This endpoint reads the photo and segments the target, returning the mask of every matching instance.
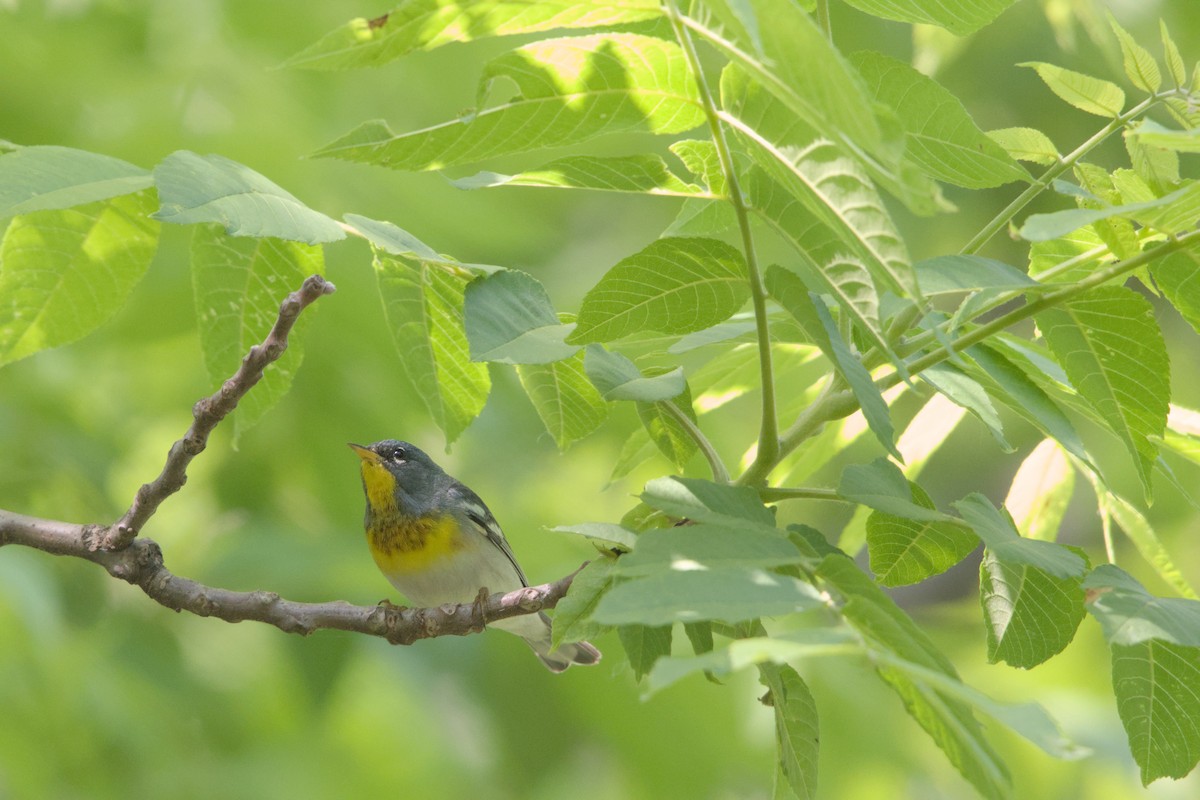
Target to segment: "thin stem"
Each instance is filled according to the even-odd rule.
[[[718,155],[727,187],[728,198],[734,209],[742,241],[756,324],[762,391],[761,423],[755,464],[764,464],[773,467],[779,456],[779,440],[774,378],[767,311],[767,292],[758,263],[748,210],[745,203],[733,157],[693,41],[673,0],[668,0],[664,7],[682,49],[694,74],[714,145]]]
[[[828,39],[832,40],[832,32],[829,11],[829,4],[828,0],[817,0],[815,17],[817,25]]]
[[[1032,300],[1025,305],[969,332],[949,343],[906,365],[911,376],[948,358],[952,352],[958,352],[1012,325],[1108,281],[1129,273],[1165,255],[1182,250],[1200,241],[1200,230],[1196,230],[1169,240],[1161,246],[1132,258],[1114,264],[1060,290],[1046,294]],[[897,371],[878,379],[875,384],[882,390],[894,385],[902,379]]]
[[[719,455],[710,441],[691,418],[680,409],[678,405],[672,401],[660,401],[664,409],[676,420],[697,446],[708,462],[715,482],[722,483],[730,483],[730,475]]]
[[[1083,156],[1113,133],[1122,128],[1131,120],[1136,118],[1162,99],[1176,92],[1172,91],[1150,96],[1129,110],[1117,116],[1069,154],[1050,167],[968,242],[960,251],[964,254],[972,254],[977,252],[997,233],[1005,227],[1020,210],[1050,186],[1053,180],[1074,166]]]
[[[808,499],[829,500],[843,502],[848,502],[839,496],[836,490],[827,488],[805,487],[763,487],[758,490],[761,499],[765,502],[775,502],[796,499]]]

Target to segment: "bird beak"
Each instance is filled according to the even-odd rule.
[[[353,449],[363,462],[378,464],[382,461],[379,455],[367,447],[352,443],[348,443],[348,446]]]

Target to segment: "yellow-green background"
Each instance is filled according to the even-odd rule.
[[[496,633],[395,648],[380,640],[330,631],[301,639],[255,623],[237,625],[171,613],[89,564],[7,546],[0,551],[0,798],[698,798],[769,797],[773,754],[771,712],[754,701],[762,689],[742,675],[719,687],[695,677],[643,703],[613,635],[597,642],[608,655],[599,667],[549,675],[518,640]],[[385,116],[397,131],[442,121],[471,105],[479,65],[508,42],[448,47],[369,72],[319,73],[272,70],[274,65],[351,16],[381,14],[389,5],[302,1],[0,0],[0,136],[18,143],[67,145],[112,155],[149,167],[176,149],[218,153],[253,167],[322,212],[389,219],[458,259],[525,269],[544,281],[559,308],[570,311],[607,266],[650,241],[673,215],[672,201],[521,189],[462,193],[437,175],[411,175],[301,157],[365,119]],[[233,449],[225,428],[194,463],[186,489],[168,501],[146,529],[177,573],[229,589],[270,589],[295,600],[373,603],[393,594],[365,553],[356,460],[343,443],[404,436],[441,455],[444,443],[403,378],[381,313],[365,244],[351,240],[327,247],[327,273],[339,292],[320,302],[307,330],[305,362],[288,397]],[[192,312],[186,229],[165,225],[160,253],[127,307],[94,336],[0,369],[0,508],[80,522],[115,520],[187,426],[192,402],[213,389],[203,370]],[[598,434],[559,456],[508,370],[492,370],[495,387],[487,409],[442,462],[490,502],[534,582],[558,578],[589,556],[586,544],[544,529],[586,520],[615,521],[630,506],[638,479],[606,486],[609,469],[634,418],[624,409]],[[1118,798],[1142,796],[1110,693],[1107,653],[1096,625],[1088,618],[1067,653],[1029,673],[987,664],[971,565],[902,596],[971,682],[1003,700],[1042,702],[1095,757],[1073,764],[1056,763],[1014,736],[997,734],[1022,798]],[[1046,17],[1080,20],[1099,13],[1090,2],[1022,0],[963,49],[944,36],[922,37],[944,83],[963,99],[983,128],[1034,125],[1068,151],[1103,123],[1060,104],[1019,61],[1045,60],[1115,79],[1120,66],[1073,21],[1053,32]],[[822,712],[821,795],[828,798],[969,797],[972,792],[865,666],[841,661],[800,665]],[[944,500],[977,488],[1000,501],[1020,458],[1003,456],[981,428],[969,420],[928,467],[925,481]],[[963,212],[930,222],[899,215],[916,258],[954,251],[1015,193],[1012,187],[985,193],[951,193]],[[1191,0],[1113,2],[1128,27],[1157,53],[1157,16],[1165,16],[1190,65],[1200,54],[1200,11]],[[834,2],[835,35],[846,51],[868,47],[906,58],[913,50],[910,27],[870,20]],[[1200,577],[1195,511],[1164,486],[1152,516],[1188,575]],[[1198,407],[1195,334],[1165,311],[1177,400]],[[744,401],[709,422],[730,460],[751,440],[753,404]],[[1067,523],[1067,540],[1099,549],[1098,521],[1083,489]],[[847,516],[797,505],[788,511],[834,534]],[[1144,797],[1196,797],[1200,782],[1159,782]],[[1022,247],[1002,238],[988,253],[1021,264]],[[1136,556],[1122,546],[1120,562],[1163,592]],[[1014,422],[1013,440],[1027,450],[1036,439]],[[539,164],[537,155],[499,166]],[[1100,157],[1121,157],[1116,141]],[[1192,487],[1197,473],[1177,464]],[[844,460],[872,456],[864,446]]]

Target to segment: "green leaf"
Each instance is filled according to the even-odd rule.
[[[105,323],[124,305],[151,262],[158,244],[159,225],[146,216],[154,206],[150,191],[116,197],[71,209],[37,211],[12,219],[0,244],[0,366],[43,350],[76,341]]]
[[[843,471],[837,493],[845,499],[889,514],[914,520],[932,522],[957,522],[955,518],[920,503],[914,498],[910,483],[898,467],[886,458],[879,458],[869,464],[847,466]]]
[[[1104,117],[1117,117],[1124,107],[1125,98],[1124,93],[1116,84],[1043,62],[1027,62],[1019,65],[1035,69],[1039,76],[1053,92],[1066,102],[1086,112]]]
[[[1051,542],[1024,538],[1018,533],[1012,520],[1006,512],[996,509],[986,497],[974,491],[953,504],[965,520],[984,543],[987,549],[1007,565],[1024,565],[1043,571],[1052,577],[1067,579],[1082,576],[1087,569],[1087,561],[1075,552],[1061,545]]]
[[[814,131],[806,122],[786,113],[774,97],[732,63],[723,72],[721,82],[722,118],[736,133],[761,168],[809,211],[848,253],[862,262],[880,290],[889,289],[904,297],[919,298],[919,291],[902,238],[863,168]]]
[[[1015,449],[1008,442],[1004,436],[1002,423],[987,393],[980,384],[953,365],[942,363],[927,368],[921,374],[922,379],[957,405],[966,409],[982,422],[1005,452],[1011,452]]]
[[[612,571],[617,561],[610,558],[597,558],[589,563],[573,579],[568,592],[555,606],[552,629],[552,645],[555,649],[565,642],[571,642],[585,640],[601,633],[601,626],[589,620],[600,599],[612,584]]]
[[[237,238],[226,236],[218,225],[203,225],[196,227],[191,246],[192,282],[201,349],[210,380],[218,385],[234,373],[251,346],[258,344],[268,335],[278,317],[279,303],[309,275],[325,272],[322,248],[273,238]],[[286,351],[263,375],[262,380],[240,400],[234,419],[234,441],[261,419],[289,389],[303,358],[302,335],[308,315],[304,315],[290,337]]]
[[[672,403],[696,425],[697,419],[693,406],[691,391],[685,384],[685,389],[679,396],[669,401],[649,402],[637,402],[636,409],[639,417],[659,451],[681,470],[697,449],[697,444],[681,423],[668,408],[666,403]]]
[[[295,197],[252,169],[218,155],[202,156],[189,151],[177,151],[158,164],[153,173],[162,207],[152,215],[155,219],[176,224],[220,223],[231,236],[272,237],[311,244],[336,241],[345,238],[345,233],[335,220],[309,208]]]
[[[1200,684],[1200,600],[1153,597],[1134,579],[1113,565],[1101,565],[1083,583],[1088,593],[1088,610],[1100,622],[1112,650],[1113,685],[1119,713],[1144,785],[1160,777],[1181,778],[1193,769],[1200,758],[1200,696],[1195,687]]]
[[[1189,774],[1200,759],[1200,697],[1195,688],[1200,684],[1200,648],[1188,647],[1157,640],[1150,640],[1134,645],[1112,645],[1113,688],[1117,699],[1117,710],[1127,734],[1131,751],[1140,768],[1140,776],[1144,786],[1161,777],[1180,779]]]
[[[917,521],[875,510],[866,521],[866,535],[871,568],[880,583],[885,586],[897,586],[914,584],[945,571],[961,561],[979,545],[979,538],[961,526],[928,520]],[[935,505],[923,489],[914,483],[910,483],[913,501],[920,506],[933,510]]]
[[[627,400],[651,402],[675,398],[685,390],[686,384],[681,367],[666,373],[652,377],[645,377],[634,363],[622,354],[606,350],[602,345],[592,344],[585,349],[584,368],[588,378],[606,400]]]
[[[872,344],[898,362],[880,328],[878,295],[870,274],[863,261],[848,254],[833,230],[814,217],[802,203],[759,168],[753,168],[747,176],[743,189],[753,211],[790,246],[798,257],[795,266],[808,290],[833,297],[841,312],[849,316]]]
[[[1193,153],[1200,152],[1200,129],[1192,128],[1185,130],[1171,129],[1161,125],[1153,120],[1147,119],[1138,122],[1135,126],[1131,128],[1128,135],[1143,144],[1150,146],[1155,146],[1182,153]]]
[[[556,532],[570,533],[583,536],[602,548],[606,550],[614,550],[625,552],[631,551],[637,542],[638,534],[622,525],[610,523],[589,522],[566,526],[558,526],[551,529]]]
[[[1126,217],[1169,234],[1174,234],[1190,229],[1200,217],[1200,183],[1189,183],[1167,195],[1144,202],[1121,205],[1107,205],[1096,208],[1080,208],[1029,216],[1019,231],[1020,236],[1029,241],[1044,241],[1063,236],[1083,226],[1118,217]]]
[[[1151,275],[1163,294],[1181,315],[1196,331],[1200,334],[1200,255],[1194,249],[1188,248],[1167,255],[1151,264],[1150,269]]]
[[[888,134],[884,130],[863,80],[811,18],[796,5],[786,0],[708,0],[694,6],[683,22],[687,29],[726,55],[774,97],[773,101],[788,118],[807,121],[821,138],[828,139],[837,151],[861,163],[875,181],[920,214],[937,211],[937,187],[902,157],[894,119],[888,119]],[[724,182],[719,186],[710,181],[707,186],[724,193]],[[758,25],[756,19],[770,19],[770,25]]]
[[[1124,286],[1098,287],[1059,306],[1040,313],[1035,318],[1039,329],[1072,383],[1132,454],[1147,497],[1151,494],[1151,472],[1158,451],[1153,438],[1161,438],[1164,432],[1170,394],[1169,367],[1165,345],[1148,300]]]
[[[647,697],[692,674],[703,672],[718,676],[725,676],[747,667],[769,663],[782,665],[795,660],[836,655],[843,656],[861,655],[862,649],[854,634],[846,628],[806,628],[769,637],[754,637],[732,640],[726,647],[696,656],[678,656],[660,659],[652,671],[647,684]]]
[[[624,625],[618,628],[618,635],[635,675],[635,680],[639,681],[650,672],[655,663],[662,657],[671,655],[672,629],[671,625],[659,626]]]
[[[758,569],[721,568],[710,570],[672,570],[616,584],[601,600],[593,616],[599,623],[620,625],[637,624],[653,626],[704,620],[718,620],[731,623],[741,622],[764,616],[779,616],[823,606],[823,602],[812,586],[795,578]]]
[[[781,775],[796,797],[805,800],[816,797],[819,747],[819,726],[815,701],[805,682],[791,666],[768,663],[759,666],[760,682],[770,690],[766,702],[774,709],[778,763]]]
[[[570,444],[589,435],[607,418],[609,411],[608,405],[585,373],[584,353],[578,352],[568,358],[548,364],[521,364],[516,368],[521,384],[546,428],[554,438],[559,450],[565,450]]]
[[[347,214],[344,219],[374,246],[394,255],[412,255],[428,261],[443,261],[448,265],[458,265],[453,260],[441,255],[411,234],[390,222],[377,220],[353,214]]]
[[[1021,270],[1003,262],[974,255],[947,255],[924,260],[914,265],[923,293],[928,296],[985,290],[998,291],[1027,290],[1039,285]]]
[[[896,691],[907,711],[930,736],[964,777],[985,797],[998,799],[1010,796],[1011,779],[1003,762],[985,739],[969,705],[959,699],[959,694],[947,691],[946,686],[959,683],[954,667],[922,630],[847,557],[836,553],[825,557],[817,571],[818,576],[846,599],[841,614],[862,635],[874,653],[876,668],[882,679]],[[918,668],[923,668],[933,676],[945,676],[945,680],[929,678]]]
[[[1164,57],[1169,71],[1178,89],[1187,86],[1187,77],[1184,63],[1177,46],[1169,34],[1165,21],[1160,18],[1160,31],[1164,52]]]
[[[1087,757],[1091,752],[1088,748],[1077,745],[1064,737],[1056,722],[1052,719],[1042,706],[1032,703],[1015,705],[1002,703],[946,674],[896,657],[887,653],[875,652],[874,657],[915,679],[926,683],[949,697],[960,701],[990,717],[1037,746],[1053,757],[1065,760],[1075,760]]]
[[[725,485],[699,479],[672,476],[653,479],[647,483],[641,498],[646,504],[681,519],[744,527],[746,522],[774,528],[775,520],[772,511],[764,506],[756,490],[750,487]]]
[[[783,532],[771,529],[723,524],[699,523],[694,525],[649,530],[638,536],[633,551],[619,559],[617,573],[623,576],[643,576],[671,570],[715,570],[731,568],[768,568],[804,562],[802,554]]]
[[[655,241],[639,252],[620,261],[584,296],[575,330],[567,340],[572,343],[609,342],[636,332],[651,330],[674,334],[697,331],[726,320],[742,306],[750,295],[745,263],[739,250],[718,240],[695,237],[672,237]]]
[[[890,0],[846,0],[848,4],[869,14],[887,19],[919,24],[923,23],[939,26],[959,36],[967,36],[990,23],[1016,0],[910,0],[900,3]]]
[[[1147,50],[1139,45],[1133,38],[1117,21],[1110,12],[1108,16],[1109,22],[1118,40],[1122,53],[1124,71],[1135,87],[1151,94],[1157,92],[1161,85],[1161,74],[1154,58]]]
[[[1021,127],[1014,127],[988,131],[987,135],[1007,152],[1011,158],[1045,166],[1049,166],[1058,162],[1059,156],[1057,149],[1047,135],[1036,129]]]
[[[282,66],[323,70],[336,70],[379,66],[415,51],[427,51],[454,42],[467,42],[489,37],[514,35],[564,28],[595,28],[656,18],[661,13],[656,0],[586,0],[580,3],[573,0],[505,0],[493,3],[451,3],[444,0],[405,0],[390,12],[373,19],[355,18],[288,59]]]
[[[1164,196],[1180,188],[1180,175],[1179,154],[1175,151],[1145,143],[1134,134],[1132,129],[1126,128],[1124,135],[1125,145],[1135,172],[1150,188],[1155,196]],[[1132,202],[1129,197],[1122,202]]]
[[[1094,486],[1101,512],[1110,516],[1131,541],[1142,556],[1156,571],[1165,582],[1186,598],[1197,599],[1196,592],[1177,566],[1151,524],[1137,508],[1120,496],[1108,490],[1097,480]]]
[[[714,643],[712,628],[712,623],[708,621],[683,623],[682,625],[696,655],[702,655],[713,651]]]
[[[1104,564],[1095,568],[1084,581],[1083,587],[1087,592],[1088,610],[1102,626],[1106,638],[1111,645],[1134,645],[1154,640],[1167,642],[1187,647],[1200,648],[1200,601],[1194,599],[1154,597],[1130,575],[1114,565]]]
[[[477,278],[467,285],[464,298],[463,317],[472,361],[489,361],[510,364],[544,364],[562,360],[575,354],[579,348],[565,344],[564,338],[575,326],[560,323],[547,292],[539,281],[526,273],[514,270],[501,270]]]
[[[395,256],[376,246],[373,262],[386,317],[405,373],[435,422],[445,432],[448,442],[453,442],[481,412],[490,390],[490,380],[486,364],[472,362],[469,357],[469,346],[463,326],[463,301],[467,277],[447,270],[443,260],[435,261],[415,255]]]
[[[678,197],[699,197],[717,200],[720,196],[692,183],[688,183],[673,173],[661,156],[647,153],[628,156],[615,156],[607,157],[580,155],[555,160],[536,169],[508,175],[491,172],[482,172],[467,178],[450,181],[459,189],[474,189],[501,186],[519,186],[584,189]]]
[[[367,122],[313,154],[405,170],[433,170],[541,148],[577,144],[601,135],[620,132],[681,133],[704,123],[696,85],[683,53],[676,44],[652,37],[619,33],[536,41],[494,59],[485,69],[480,86],[481,98],[498,79],[507,78],[517,85],[517,95],[502,103],[477,110],[459,119],[397,136],[381,121]]]
[[[1071,641],[1084,615],[1084,595],[1081,576],[1058,578],[1027,564],[1010,563],[991,549],[984,553],[980,568],[980,596],[984,613],[989,663],[1003,661],[1014,667],[1031,668],[1062,651]]]
[[[887,405],[868,371],[850,349],[842,337],[823,300],[814,293],[809,293],[799,277],[777,265],[766,270],[765,281],[769,293],[801,326],[805,333],[822,351],[850,386],[873,433],[886,450],[897,458],[902,458],[894,443],[895,434]]]
[[[153,185],[153,179],[148,171],[127,162],[108,156],[60,146],[32,146],[15,150],[0,157],[0,219],[43,210],[64,209],[141,191]]]
[[[852,55],[852,63],[865,80],[875,99],[889,106],[895,113],[906,130],[906,154],[934,179],[967,188],[991,188],[1015,181],[1029,181],[1029,174],[998,145],[979,130],[959,99],[936,82],[905,63],[878,53],[862,51]]]

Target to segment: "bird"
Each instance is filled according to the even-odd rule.
[[[448,474],[422,450],[408,442],[388,438],[368,445],[348,444],[358,456],[366,501],[365,528],[368,545],[375,563],[391,584],[416,606],[429,607],[474,601],[483,589],[489,594],[500,594],[529,585],[493,513],[475,492]],[[559,673],[573,664],[588,665],[598,663],[602,654],[588,642],[565,643],[552,648],[551,620],[542,612],[490,622],[489,626],[517,635],[525,641],[549,670]]]

